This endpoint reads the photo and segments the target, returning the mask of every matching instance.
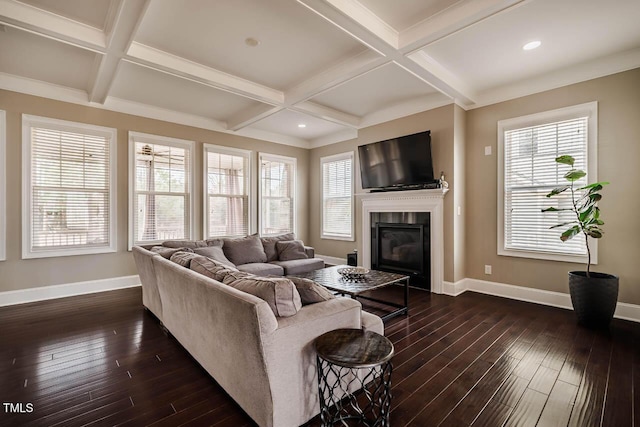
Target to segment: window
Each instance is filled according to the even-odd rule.
[[[6,173],[6,162],[5,158],[6,154],[6,115],[5,111],[0,110],[0,261],[6,260],[6,182],[7,177]]]
[[[115,176],[116,133],[115,129],[25,115],[23,119],[23,258],[32,258],[110,252],[116,252],[116,221]]]
[[[498,254],[503,255],[576,262],[586,262],[586,247],[583,239],[575,238],[563,243],[559,238],[564,228],[550,229],[553,225],[574,220],[570,212],[540,212],[543,208],[554,206],[558,208],[568,207],[571,203],[569,191],[553,198],[545,197],[552,189],[567,184],[564,174],[569,170],[567,166],[557,164],[554,159],[561,155],[572,155],[576,160],[575,167],[586,171],[588,175],[576,183],[576,188],[596,180],[597,160],[597,102],[542,113],[498,122],[499,165],[498,216]],[[592,262],[597,263],[597,246],[594,241],[592,252]]]
[[[260,236],[266,236],[287,233],[295,231],[295,181],[296,159],[294,158],[261,153],[260,159]]]
[[[149,244],[171,239],[192,239],[192,217],[193,209],[191,191],[193,178],[191,165],[193,142],[145,134],[130,132],[129,136],[130,182],[130,227],[129,246],[136,244]]]
[[[340,154],[321,158],[322,188],[322,227],[321,238],[354,241],[353,224],[353,152]]]
[[[205,200],[205,237],[210,238],[215,237],[246,236],[249,232],[249,213],[250,151],[208,145],[204,146],[204,162],[206,195]]]

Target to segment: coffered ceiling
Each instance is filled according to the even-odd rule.
[[[638,67],[640,67],[640,0],[561,0],[181,0],[0,0],[0,88],[308,148],[354,138],[360,128],[455,102],[464,109],[468,109]],[[536,39],[542,42],[539,48],[525,52],[521,46]]]

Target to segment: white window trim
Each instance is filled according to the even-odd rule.
[[[117,167],[116,163],[117,155],[117,130],[112,128],[30,115],[22,115],[22,122],[22,249],[22,258],[25,259],[68,256],[107,253],[117,252],[117,214],[116,179]],[[31,210],[32,206],[31,189],[31,142],[30,129],[34,126],[52,127],[77,132],[85,130],[109,135],[109,246],[89,248],[57,249],[31,251]]]
[[[189,196],[189,225],[188,229],[189,235],[184,238],[190,240],[194,238],[194,211],[195,205],[193,191],[195,175],[194,168],[194,152],[195,142],[191,141],[162,136],[129,131],[129,165],[129,189],[128,236],[128,249],[130,252],[135,244],[134,227],[134,205],[136,176],[135,145],[136,141],[152,144],[159,144],[181,148],[188,150],[190,159],[188,180],[189,180],[188,192]],[[152,244],[162,242],[159,240],[157,241],[142,242],[142,244]]]
[[[203,235],[205,239],[209,239],[208,209],[209,205],[208,188],[208,158],[207,153],[212,151],[217,153],[245,157],[247,160],[247,172],[245,178],[245,188],[247,189],[248,205],[248,234],[254,233],[255,216],[256,216],[252,194],[255,194],[255,189],[252,177],[252,168],[253,162],[252,157],[252,151],[241,149],[204,143],[203,146],[203,168],[202,179],[203,186],[202,190],[203,198]]]
[[[504,132],[510,130],[581,117],[588,116],[587,167],[587,178],[589,183],[597,181],[597,156],[598,126],[597,101],[568,107],[499,121],[497,130],[498,134],[498,189],[497,193],[498,205],[498,255],[567,262],[587,263],[587,256],[567,255],[519,250],[505,249],[504,234],[504,200],[505,196],[504,183]],[[591,264],[598,264],[598,244],[597,239],[589,239],[589,245],[591,252]]]
[[[347,241],[355,241],[355,203],[354,196],[355,174],[355,165],[354,152],[348,152],[322,157],[320,159],[320,168],[321,212],[320,224],[321,228],[321,239]],[[351,223],[351,231],[350,236],[337,236],[330,234],[324,233],[324,191],[323,164],[343,160],[345,159],[350,159],[352,163],[351,194],[351,204],[352,208]]]
[[[6,182],[7,178],[6,167],[6,112],[0,109],[0,217],[1,215],[0,224],[0,261],[6,260],[6,229],[7,223],[6,219],[7,215],[6,208]]]
[[[263,159],[283,162],[292,164],[294,173],[292,187],[292,195],[294,204],[293,209],[293,217],[292,232],[297,235],[297,208],[298,198],[296,181],[297,173],[297,158],[266,153],[259,153],[259,158],[258,162],[259,166],[258,176],[260,181],[262,178],[262,161]],[[262,185],[261,181],[258,186],[258,228],[260,236],[272,236],[276,234],[264,234],[261,214],[262,212]]]

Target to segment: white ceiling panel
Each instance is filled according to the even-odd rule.
[[[231,74],[277,89],[285,89],[342,60],[364,50],[362,45],[298,3],[290,0],[191,0],[188,8],[180,1],[151,2],[139,29],[136,41]],[[260,41],[256,47],[250,47],[244,42],[248,37]]]
[[[197,83],[127,62],[122,62],[111,90],[110,95],[115,97],[166,109],[224,121],[237,112],[251,107],[259,103],[255,101]]]
[[[640,26],[637,21],[640,14],[640,0],[617,0],[613,3],[604,3],[599,0],[535,0],[497,15],[428,46],[424,51],[451,72],[478,90],[488,89],[522,80],[576,64],[640,46]],[[543,43],[539,48],[525,52],[521,46],[533,40],[539,40]]]
[[[99,29],[104,29],[106,20],[112,0],[22,0],[19,2],[31,5],[49,12],[54,13]]]
[[[344,84],[313,98],[314,102],[357,116],[365,116],[377,110],[410,101],[413,99],[436,93],[436,89],[394,64],[388,64],[377,69],[351,80]]]
[[[401,31],[408,28],[457,3],[461,2],[461,0],[402,0],[402,2],[385,0],[360,0],[361,3],[397,31]]]
[[[31,33],[8,27],[4,31],[0,31],[0,72],[16,75],[81,90],[87,90],[92,73],[93,65],[97,54],[66,44],[57,42],[47,38],[40,37]]]
[[[253,128],[270,132],[283,134],[307,140],[315,139],[324,136],[343,131],[350,128],[294,111],[290,110],[283,110],[279,112],[259,121],[250,127]],[[305,128],[299,128],[298,124],[306,124]]]

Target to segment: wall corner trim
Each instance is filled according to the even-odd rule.
[[[112,278],[48,286],[19,290],[0,292],[0,307],[5,306],[34,302],[80,295],[132,287],[140,286],[140,280],[138,275],[132,275]]]
[[[446,281],[443,281],[443,294],[451,296],[457,296],[463,293],[467,290],[467,279],[462,279],[454,283]]]

